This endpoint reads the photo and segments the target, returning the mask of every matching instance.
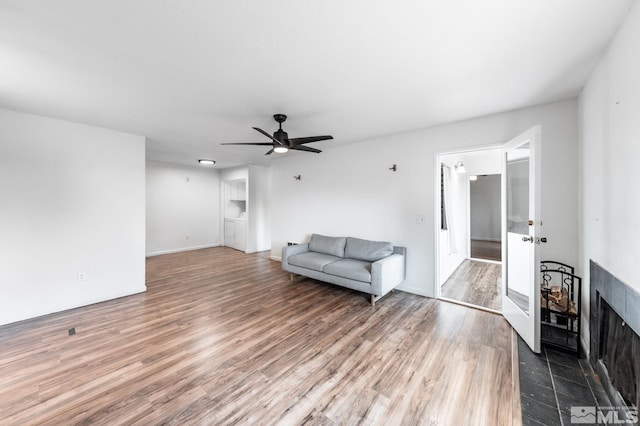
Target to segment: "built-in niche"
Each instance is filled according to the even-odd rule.
[[[224,182],[224,188],[225,210],[224,214],[225,218],[240,218],[246,216],[247,199],[246,180],[242,179],[242,180]]]
[[[224,196],[224,245],[230,247],[240,250],[245,251],[246,247],[246,233],[247,227],[246,221],[247,215],[247,184],[245,179],[239,179],[237,180],[225,181],[223,186]]]

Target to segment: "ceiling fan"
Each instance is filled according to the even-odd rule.
[[[236,143],[223,143],[220,145],[244,145],[267,146],[272,146],[272,149],[268,151],[265,155],[269,155],[274,152],[279,153],[285,153],[290,149],[315,153],[319,153],[323,151],[309,147],[303,145],[305,144],[320,141],[334,139],[331,135],[316,136],[296,138],[288,138],[288,134],[282,128],[282,123],[287,120],[287,116],[283,114],[276,114],[273,116],[275,121],[279,123],[279,128],[272,136],[262,129],[255,127],[252,128],[272,140],[272,142],[258,142]]]

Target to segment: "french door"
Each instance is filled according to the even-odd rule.
[[[503,162],[502,187],[502,251],[503,267],[502,314],[534,352],[540,352],[540,302],[539,277],[540,264],[539,247],[542,225],[540,213],[541,167],[541,127],[537,126],[524,132],[505,144],[502,151]]]

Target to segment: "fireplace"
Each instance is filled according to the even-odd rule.
[[[589,361],[600,378],[604,388],[608,395],[612,405],[637,410],[640,405],[640,293],[619,280],[595,262],[591,261],[590,270],[590,354]]]

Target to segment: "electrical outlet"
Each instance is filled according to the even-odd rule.
[[[79,281],[83,281],[85,278],[85,274],[81,272],[79,272],[78,275],[78,279]]]
[[[186,235],[186,240],[189,240],[189,235]]]
[[[416,218],[416,223],[419,224],[424,224],[424,222],[425,220],[423,215],[417,215]]]

